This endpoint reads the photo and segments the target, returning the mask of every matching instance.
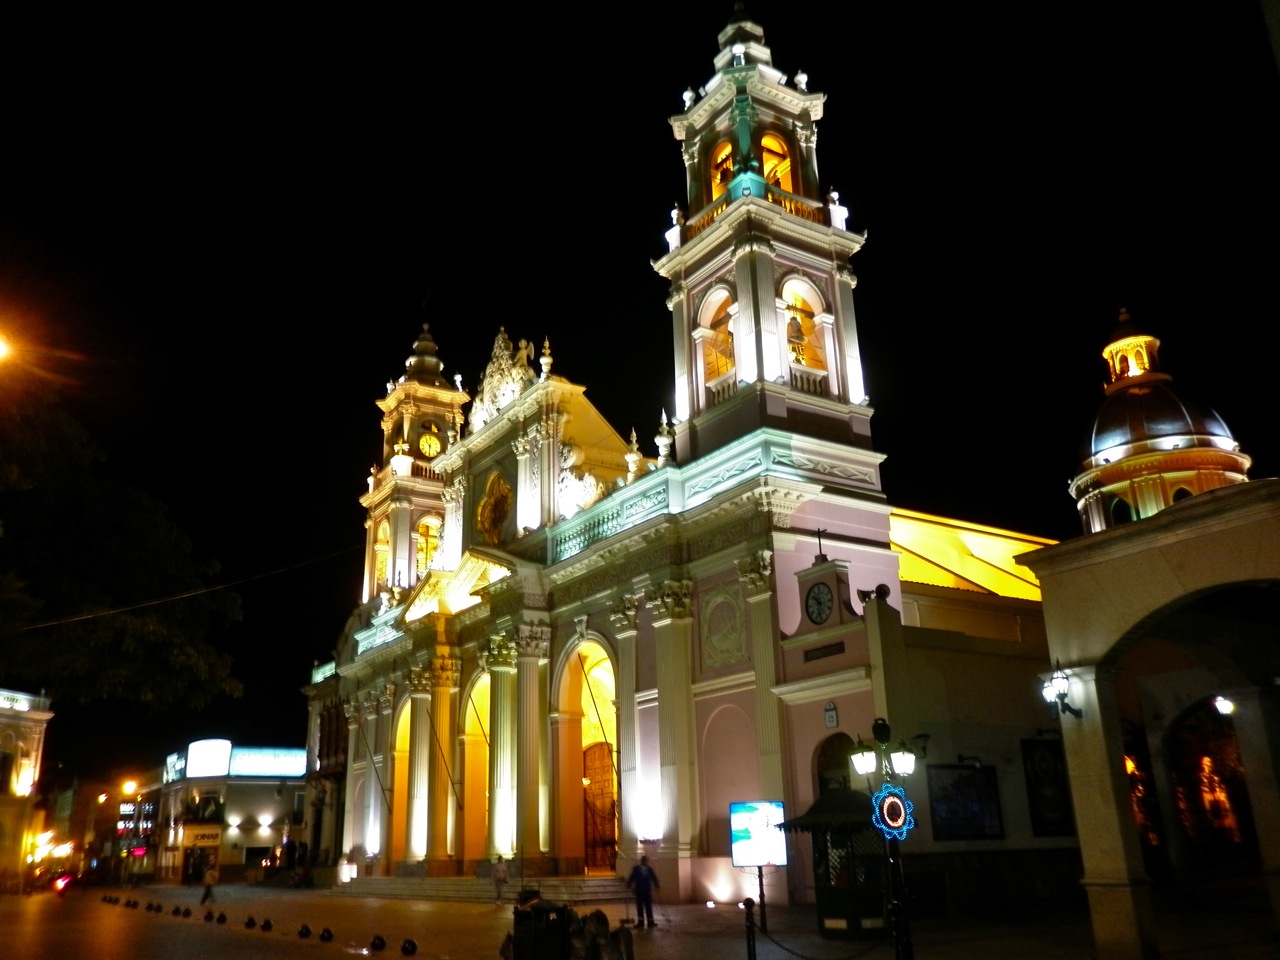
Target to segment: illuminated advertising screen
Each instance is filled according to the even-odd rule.
[[[731,854],[733,866],[740,867],[784,866],[788,863],[784,832],[777,827],[785,818],[783,801],[749,801],[730,803]]]

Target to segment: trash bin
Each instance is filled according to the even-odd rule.
[[[514,912],[514,960],[566,960],[569,956],[569,945],[570,909],[565,905],[545,902],[540,899],[537,891],[521,891]]]

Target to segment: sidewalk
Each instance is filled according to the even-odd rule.
[[[232,928],[242,926],[245,917],[271,918],[278,937],[297,939],[296,931],[303,922],[317,932],[331,926],[336,934],[331,949],[315,953],[317,958],[364,951],[374,933],[385,937],[388,958],[405,937],[416,940],[420,960],[495,960],[505,935],[514,929],[514,903],[504,905],[353,897],[324,890],[297,890],[230,885],[218,887],[212,910],[225,913]],[[1077,914],[923,918],[910,923],[915,960],[1094,960],[1088,917]],[[1166,960],[1277,960],[1280,944],[1269,936],[1269,915],[1254,899],[1242,898],[1231,906],[1202,900],[1165,905],[1158,911],[1160,956]],[[746,912],[734,906],[671,905],[655,902],[656,928],[632,930],[635,960],[748,960]],[[894,944],[888,936],[864,940],[827,939],[820,935],[814,906],[767,905],[767,932],[756,929],[755,960],[895,960]],[[163,904],[166,914],[177,904],[192,906],[195,917],[173,923],[201,924],[200,888],[160,886],[116,893]],[[598,908],[605,913],[611,930],[635,918],[631,903],[573,904],[572,909],[581,917]],[[541,949],[533,960],[568,960]],[[96,900],[99,893],[85,890],[79,894]]]

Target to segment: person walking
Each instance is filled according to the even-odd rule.
[[[204,890],[200,902],[201,906],[214,899],[213,887],[218,881],[219,877],[218,872],[215,866],[211,865],[204,872],[203,878]]]
[[[651,928],[656,926],[653,915],[653,893],[660,886],[656,873],[649,865],[647,856],[642,856],[639,861],[633,868],[628,878],[628,887],[634,891],[637,911],[637,927],[643,927],[647,924]]]
[[[492,866],[491,875],[495,888],[496,898],[496,903],[500,905],[503,899],[503,890],[509,878],[509,868],[507,863],[501,855],[498,855],[496,863]]]

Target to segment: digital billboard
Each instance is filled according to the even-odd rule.
[[[785,818],[783,801],[760,801],[730,802],[731,855],[733,866],[740,867],[784,866],[788,863],[784,832],[777,827]]]

